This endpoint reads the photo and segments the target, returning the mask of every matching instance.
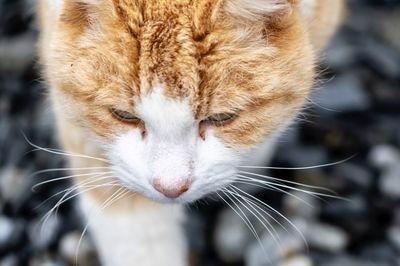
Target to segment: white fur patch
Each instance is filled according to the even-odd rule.
[[[316,4],[316,0],[301,0],[300,7],[301,12],[304,17],[307,21],[310,21],[314,15]]]
[[[129,210],[108,212],[104,211],[99,211],[103,207],[83,194],[81,197],[81,206],[87,218],[89,227],[99,252],[103,266],[128,266],[132,265],[149,266],[183,266],[187,265],[187,248],[182,226],[184,219],[182,207],[175,205],[162,205],[154,203],[143,203]]]
[[[226,2],[225,10],[233,15],[238,17],[242,17],[253,20],[259,20],[260,16],[264,16],[278,11],[289,7],[289,3],[285,0],[230,0]]]

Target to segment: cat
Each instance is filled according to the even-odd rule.
[[[39,45],[44,77],[47,81],[57,123],[58,135],[69,161],[80,195],[80,205],[88,220],[89,229],[97,246],[102,264],[107,266],[188,265],[188,251],[182,227],[184,216],[182,205],[224,188],[234,181],[240,165],[247,161],[254,165],[264,165],[268,159],[274,139],[290,124],[304,105],[313,85],[317,57],[341,22],[344,0],[43,0],[39,0],[41,36]]]

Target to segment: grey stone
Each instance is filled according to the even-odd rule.
[[[308,219],[314,219],[319,214],[321,207],[320,202],[315,196],[299,191],[288,191],[292,195],[285,194],[283,201],[283,207],[286,214],[292,217],[302,217]],[[304,189],[311,192],[310,188],[302,187],[299,189]]]
[[[330,225],[320,223],[312,222],[308,222],[306,229],[303,233],[309,245],[317,249],[322,250],[333,253],[338,253],[344,250],[347,246],[349,242],[349,238],[345,231],[337,227]]]
[[[85,236],[81,239],[82,232],[75,231],[64,235],[60,242],[59,252],[62,257],[67,261],[72,264],[83,265],[91,265],[95,262],[96,250],[92,242],[89,237]]]
[[[351,256],[345,255],[335,256],[332,260],[327,260],[327,261],[321,264],[321,266],[394,266],[389,263],[383,262],[374,262],[372,261],[359,259]]]
[[[230,263],[239,261],[243,256],[244,251],[246,247],[254,238],[251,232],[242,219],[230,208],[226,208],[220,213],[214,235],[214,239],[215,247],[220,258],[224,261]],[[246,216],[251,217],[247,211]]]
[[[369,153],[368,158],[369,156],[369,161],[376,167],[382,169],[384,169],[400,163],[400,150],[399,150],[395,147],[388,145],[380,144],[382,145],[377,145],[373,147]]]
[[[16,229],[16,228],[12,220],[4,216],[0,216],[0,249],[1,249],[7,246],[14,233]]]
[[[294,167],[306,167],[324,164],[328,161],[328,156],[325,150],[320,147],[311,145],[297,145],[295,146],[285,147],[284,152],[276,155],[278,156],[286,161],[290,162]]]
[[[48,248],[51,244],[55,242],[59,231],[60,225],[61,227],[60,221],[57,215],[51,215],[48,219],[44,220],[40,218],[29,224],[28,230],[28,236],[30,240],[36,248],[43,249]]]
[[[395,165],[383,171],[379,181],[379,185],[380,189],[386,196],[397,199],[400,198],[400,163],[399,165]]]
[[[334,176],[343,177],[348,181],[357,186],[364,189],[369,189],[371,186],[373,182],[373,176],[372,172],[364,167],[348,162],[334,166]]]
[[[19,208],[23,203],[31,194],[31,190],[32,180],[28,179],[29,175],[28,173],[20,170],[13,167],[8,167],[0,170],[0,193],[2,196],[4,201],[11,203],[15,208]]]
[[[280,229],[276,229],[276,237],[272,237],[271,234],[267,233],[264,234],[261,239],[261,244],[257,241],[253,242],[247,249],[244,256],[245,264],[247,266],[258,266],[275,265],[287,259],[294,254],[297,254],[304,251],[306,248],[306,244],[301,236],[297,233]]]
[[[5,257],[0,260],[0,266],[18,266],[18,261],[17,257],[13,255],[10,255]]]
[[[359,78],[354,75],[350,74],[345,74],[336,78],[328,82],[321,88],[316,90],[313,95],[312,98],[316,106],[331,113],[339,112],[352,111],[359,111],[368,109],[370,105],[370,100]]]
[[[387,234],[387,236],[388,238],[398,251],[400,251],[400,225],[399,225],[391,227],[388,231]]]

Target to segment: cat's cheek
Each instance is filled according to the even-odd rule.
[[[144,185],[146,181],[143,177],[147,176],[148,172],[144,161],[143,160],[146,148],[140,129],[135,128],[114,137],[110,143],[105,146],[106,154],[111,163],[111,168],[115,174],[127,188],[139,192],[145,189]]]

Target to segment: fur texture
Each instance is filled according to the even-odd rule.
[[[113,172],[114,180],[121,183],[116,187],[99,187],[83,193],[82,200],[98,207],[121,188],[126,190],[126,194],[100,213],[100,218],[91,226],[105,265],[184,265],[186,253],[184,244],[177,244],[175,252],[171,250],[171,243],[183,243],[179,205],[177,215],[165,211],[165,206],[150,202],[147,198],[158,201],[171,203],[193,201],[228,184],[235,176],[237,165],[251,157],[252,151],[263,143],[268,143],[292,121],[302,107],[311,90],[315,74],[314,68],[317,54],[326,43],[339,23],[343,6],[343,0],[145,0],[40,0],[39,5],[42,32],[40,48],[45,77],[49,83],[51,99],[55,110],[61,142],[67,151],[87,155],[71,157],[70,163],[73,168],[96,166],[107,167]],[[151,231],[157,227],[146,219],[147,207],[150,219],[164,220],[172,230],[160,229],[160,241],[149,236],[147,230],[141,231],[142,226]],[[114,259],[115,252],[108,247],[118,242],[127,259]],[[118,109],[131,117],[131,121],[116,118],[112,111]],[[144,254],[153,247],[162,250],[160,257]],[[170,197],[171,193],[160,193],[171,189],[181,191],[177,197]],[[75,179],[78,184],[86,183],[88,179],[82,176]],[[131,251],[140,246],[145,248],[140,254]],[[214,122],[220,116],[230,118],[225,121]],[[183,190],[178,187],[182,182],[190,185]],[[85,212],[89,217],[88,204],[83,204]],[[120,231],[108,232],[116,225]],[[268,158],[265,153],[255,159]],[[101,157],[101,161],[86,156]],[[76,169],[75,174],[84,173]],[[125,235],[132,228],[137,228]]]

